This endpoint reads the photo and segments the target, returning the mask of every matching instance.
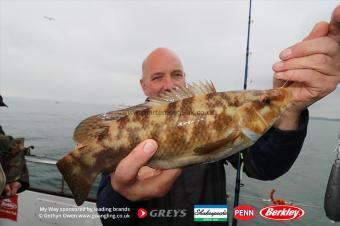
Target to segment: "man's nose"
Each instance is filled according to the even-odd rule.
[[[163,91],[171,91],[171,88],[172,90],[175,86],[175,85],[172,80],[171,77],[172,76],[166,76],[166,78],[164,82]]]

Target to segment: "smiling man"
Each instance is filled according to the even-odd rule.
[[[175,86],[185,86],[185,76],[183,66],[179,58],[175,53],[168,49],[164,48],[159,48],[150,53],[148,57],[144,61],[142,65],[142,78],[140,81],[140,83],[145,95],[148,97],[155,97],[160,93],[165,91],[169,91]]]
[[[280,87],[286,79],[293,82],[294,106],[284,114],[276,124],[250,148],[243,151],[244,171],[250,177],[262,180],[272,180],[286,173],[294,163],[302,147],[306,133],[308,121],[308,114],[307,107],[332,92],[340,81],[340,7],[336,7],[330,24],[324,22],[317,24],[305,40],[283,51],[280,55],[281,61],[272,66],[275,72],[274,81],[274,87]],[[193,205],[198,204],[226,204],[227,200],[226,191],[226,181],[224,167],[226,160],[235,166],[236,162],[235,156],[216,162],[207,164],[190,166],[182,169],[155,170],[145,166],[149,160],[157,150],[157,143],[153,140],[147,140],[142,142],[125,158],[118,165],[115,172],[111,174],[103,174],[97,194],[97,204],[98,208],[107,207],[128,207],[133,209],[130,215],[136,215],[136,209],[142,207],[147,210],[182,211],[186,214],[180,216],[158,217],[147,217],[142,220],[134,218],[123,219],[101,218],[103,225],[183,225],[187,226],[194,225],[193,214]],[[164,48],[158,48],[150,53],[144,61],[142,68],[143,74],[140,82],[145,95],[150,98],[155,97],[160,93],[171,89],[176,86],[184,86],[186,82],[183,66],[178,56],[171,50]],[[214,222],[205,222],[204,225],[212,225],[219,224]],[[98,214],[108,214],[105,210]]]

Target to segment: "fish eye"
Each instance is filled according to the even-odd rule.
[[[266,97],[261,101],[266,105],[267,105],[271,104],[271,100],[270,97]]]

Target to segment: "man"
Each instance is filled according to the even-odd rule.
[[[20,146],[22,144],[21,140],[15,139],[11,136],[5,135],[5,133],[0,125],[0,172],[0,196],[12,196],[27,189],[29,186],[29,181],[27,167],[25,162],[24,153]],[[3,101],[1,94],[0,97],[0,107],[8,107]]]
[[[317,24],[309,35],[301,42],[283,51],[280,55],[281,62],[275,64],[273,68],[275,72],[274,79],[274,87],[279,87],[287,80],[292,82],[294,101],[294,106],[281,117],[272,128],[249,149],[243,151],[244,159],[244,171],[248,176],[262,180],[272,180],[282,175],[289,170],[299,153],[305,137],[308,120],[308,114],[307,107],[328,94],[334,90],[340,81],[340,49],[338,45],[340,41],[340,7],[336,7],[330,25],[324,22]],[[133,209],[141,207],[148,210],[155,209],[160,210],[165,209],[186,210],[186,217],[164,218],[124,219],[101,219],[104,225],[193,225],[193,204],[226,204],[225,175],[223,161],[208,164],[186,167],[182,169],[154,170],[144,166],[157,150],[157,143],[152,140],[146,140],[141,143],[124,159],[120,162],[113,174],[104,174],[98,190],[97,201],[97,207],[129,207]],[[140,82],[146,96],[153,97],[162,92],[177,86],[185,86],[185,79],[183,67],[178,57],[170,50],[163,48],[159,48],[150,53],[143,63],[143,76]],[[235,155],[226,159],[235,166]],[[215,224],[205,222],[204,225],[211,225]],[[106,210],[98,213],[105,214]],[[134,215],[135,211],[130,212]]]

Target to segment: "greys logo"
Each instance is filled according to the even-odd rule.
[[[154,209],[147,212],[149,213],[149,217],[156,218],[168,218],[185,217],[187,214],[187,210],[185,209]]]

